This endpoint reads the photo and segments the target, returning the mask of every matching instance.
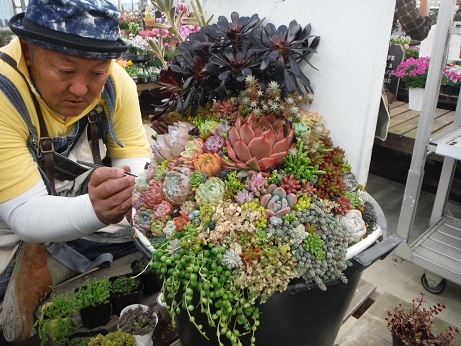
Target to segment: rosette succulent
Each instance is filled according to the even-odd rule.
[[[197,205],[214,204],[223,199],[223,197],[226,187],[225,183],[220,179],[216,177],[209,178],[205,183],[199,185],[195,192],[195,196]]]
[[[252,112],[245,120],[240,116],[237,117],[235,124],[229,131],[229,138],[226,143],[229,158],[232,162],[226,164],[231,167],[246,169],[250,168],[259,171],[264,171],[282,162],[293,142],[294,131],[289,123],[283,124],[281,120],[271,115],[264,115],[258,118]]]
[[[187,200],[191,196],[192,192],[192,188],[190,178],[192,174],[192,170],[186,166],[181,166],[173,169],[168,172],[165,176],[163,183],[163,194],[165,199],[170,202],[174,205],[179,205]]]
[[[217,174],[221,167],[221,162],[222,162],[221,158],[218,154],[214,153],[205,153],[201,155],[195,160],[194,161],[194,166],[196,170],[202,173],[214,176]]]
[[[281,187],[277,187],[275,184],[271,184],[267,189],[267,194],[263,195],[261,199],[261,204],[265,209],[267,217],[284,215],[289,213],[294,206],[296,205],[297,201],[296,195],[291,193],[287,194],[285,190]]]
[[[146,189],[143,194],[142,199],[142,205],[147,209],[153,209],[155,205],[156,205],[160,204],[163,200],[163,190],[162,192],[163,185],[161,181],[154,181],[156,180],[152,181],[148,184]]]
[[[365,223],[359,210],[350,210],[343,216],[339,216],[341,225],[345,227],[350,236],[350,242],[358,242],[362,236],[366,235],[366,230]]]
[[[174,123],[168,127],[168,133],[159,135],[151,146],[154,156],[157,162],[161,162],[164,160],[179,156],[184,149],[186,144],[189,140],[189,131],[194,127],[190,123],[184,122],[179,121]]]

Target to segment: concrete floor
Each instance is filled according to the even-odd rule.
[[[430,293],[424,289],[421,283],[421,279],[424,269],[409,262],[402,260],[390,254],[386,259],[377,261],[363,272],[362,279],[376,285],[378,293],[388,292],[404,300],[409,302],[414,298],[418,297],[420,292],[424,293],[428,304],[432,305],[438,303],[443,303],[446,307],[438,317],[461,329],[461,286],[448,281],[445,291],[438,295]],[[396,231],[405,185],[370,174],[367,183],[366,190],[377,200],[384,212],[388,225],[388,234]],[[428,226],[428,219],[434,198],[433,194],[422,191],[414,226],[411,234],[421,234]],[[458,203],[449,203],[450,209],[455,215],[461,208]]]

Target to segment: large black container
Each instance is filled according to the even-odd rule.
[[[322,292],[315,284],[291,283],[286,291],[272,295],[266,303],[260,306],[260,325],[256,332],[256,345],[261,346],[332,346],[340,329],[345,314],[354,294],[363,270],[379,259],[383,259],[404,240],[396,234],[391,234],[387,239],[374,245],[352,258],[352,266],[345,273],[349,281],[345,284],[338,280],[326,282],[327,290]],[[189,321],[187,314],[183,313],[176,316],[176,328],[182,346],[214,346],[219,345],[215,336],[215,329],[207,329],[206,321],[195,320],[197,324],[202,324],[210,340],[206,340]],[[139,249],[148,257],[152,255],[143,245],[138,242]],[[245,346],[251,343],[243,337],[242,342]],[[221,341],[226,345],[224,336]]]

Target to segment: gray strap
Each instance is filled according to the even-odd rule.
[[[109,76],[105,84],[104,89],[102,95],[105,98],[110,112],[108,126],[108,131],[113,139],[120,147],[124,147],[123,143],[116,137],[115,132],[113,128],[113,118],[115,107],[115,87],[112,80],[111,76]]]
[[[95,260],[91,261],[86,257],[64,243],[53,243],[46,248],[52,258],[59,262],[68,268],[76,272],[81,273],[85,273],[94,268],[104,266],[108,267],[112,264],[113,260],[113,255],[110,253],[104,253],[98,256]]]
[[[38,136],[37,131],[35,127],[32,123],[30,118],[29,113],[23,99],[19,91],[12,81],[5,76],[0,73],[0,89],[5,95],[16,109],[22,118],[26,125],[31,135],[28,143],[35,147],[33,148],[36,154],[37,153],[38,147]]]

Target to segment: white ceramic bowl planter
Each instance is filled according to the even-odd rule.
[[[135,337],[137,346],[152,346],[153,342],[152,338],[155,327],[158,322],[158,318],[157,314],[146,305],[140,304],[133,304],[126,307],[121,311],[119,320],[118,329],[132,334]],[[153,321],[149,323],[149,330],[144,334],[136,334],[136,331],[129,330],[133,327],[133,323],[129,321],[125,327],[124,325],[127,321],[127,314],[132,313],[138,309],[142,309],[143,313],[148,315],[147,317]]]

